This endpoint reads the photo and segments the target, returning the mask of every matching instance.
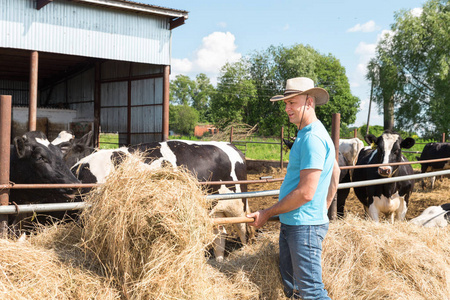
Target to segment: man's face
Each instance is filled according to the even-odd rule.
[[[289,119],[290,122],[300,127],[300,124],[303,112],[304,104],[305,106],[306,95],[297,95],[297,96],[284,100],[284,101],[286,105],[285,110],[288,115]]]

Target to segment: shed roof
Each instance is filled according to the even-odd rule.
[[[92,5],[101,6],[123,10],[163,16],[168,16],[173,18],[177,18],[182,17],[187,20],[188,16],[188,11],[168,8],[131,1],[121,0],[70,0],[76,2],[88,4]]]
[[[7,12],[0,13],[1,34],[0,43],[0,80],[27,81],[29,78],[30,50],[37,50],[39,54],[39,77],[40,85],[50,83],[61,77],[76,73],[91,65],[98,59],[109,59],[97,53],[84,55],[82,51],[68,53],[68,51],[59,51],[59,46],[66,42],[67,46],[62,50],[93,47],[91,43],[72,42],[76,38],[89,41],[87,37],[92,36],[98,32],[86,33],[88,29],[102,33],[97,24],[88,25],[87,17],[92,15],[79,14],[77,18],[72,17],[68,19],[74,19],[74,25],[63,22],[59,15],[69,11],[63,9],[74,3],[80,7],[84,6],[97,8],[97,10],[114,11],[125,16],[140,15],[143,22],[140,27],[143,32],[150,32],[152,24],[144,21],[152,18],[170,21],[165,29],[156,29],[156,33],[150,33],[145,37],[136,37],[137,41],[147,41],[154,44],[154,48],[146,47],[140,47],[148,52],[152,49],[162,50],[166,43],[170,43],[170,33],[164,33],[184,23],[184,20],[188,18],[188,12],[184,10],[173,9],[124,0],[39,0],[38,5],[26,4],[28,1],[14,1],[11,6],[6,6]],[[107,39],[114,40],[123,38],[125,34],[108,33],[103,36],[104,40],[98,40],[98,51],[116,51],[118,46],[126,44],[117,42],[113,46],[106,49],[102,48]],[[78,24],[76,20],[84,20],[81,24],[87,27],[79,31],[70,31]],[[160,60],[167,64],[170,54],[166,47]],[[128,57],[124,59],[116,58],[119,60],[152,63]],[[120,29],[122,25],[115,22],[114,26]],[[52,17],[41,17],[48,15],[53,11]],[[62,32],[60,37],[54,33]],[[130,28],[136,28],[134,22]],[[143,46],[137,43],[135,48]],[[121,53],[131,53],[125,50]],[[156,64],[162,64],[155,59]],[[54,8],[58,4],[59,9]],[[107,21],[115,20],[111,18]]]

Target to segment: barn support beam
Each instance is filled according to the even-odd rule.
[[[96,62],[95,67],[95,78],[94,99],[94,136],[93,134],[94,142],[94,146],[99,148],[100,121],[100,115],[101,97],[101,64],[100,62]]]
[[[12,97],[10,96],[1,95],[0,98],[0,167],[0,184],[9,184],[10,176],[10,155],[11,113]],[[0,238],[6,238],[8,229],[8,217],[5,215],[0,215]],[[0,206],[5,206],[9,204],[9,189],[0,189]]]
[[[164,66],[163,87],[163,116],[162,124],[163,122],[162,131],[162,141],[167,141],[169,137],[169,90],[170,82],[169,78],[170,74],[170,67],[171,66],[168,65]]]
[[[29,126],[29,131],[36,131],[37,102],[38,80],[38,51],[32,51],[30,57],[30,68],[29,91]]]

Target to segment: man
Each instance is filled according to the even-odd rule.
[[[259,229],[271,216],[278,215],[281,223],[279,240],[280,256],[280,271],[284,287],[284,292],[287,297],[306,299],[329,299],[322,280],[321,258],[322,248],[322,242],[328,230],[329,221],[327,211],[337,190],[339,175],[339,166],[336,160],[334,144],[322,123],[317,119],[314,106],[326,104],[329,99],[328,92],[321,88],[315,88],[313,80],[303,77],[287,79],[285,94],[272,97],[270,101],[284,101],[286,105],[285,109],[291,123],[297,125],[299,132],[290,153],[290,159],[285,178],[280,189],[279,202],[272,207],[247,215],[255,221],[249,224]]]

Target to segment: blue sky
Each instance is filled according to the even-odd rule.
[[[172,37],[172,78],[178,74],[184,74],[193,78],[200,73],[206,73],[215,82],[221,68],[226,61],[234,62],[253,52],[266,50],[270,45],[290,47],[295,44],[309,45],[322,54],[330,54],[337,58],[345,68],[351,87],[352,94],[360,98],[361,102],[355,125],[360,126],[367,122],[370,91],[370,84],[365,78],[367,61],[374,56],[377,41],[382,35],[390,30],[390,26],[394,21],[394,14],[402,9],[418,13],[426,0],[380,0],[376,1],[352,0],[300,0],[280,1],[252,0],[203,1],[197,0],[133,0],[142,3],[189,11],[189,16],[185,24],[173,30]],[[376,107],[372,106],[370,125],[383,125],[383,119]]]

